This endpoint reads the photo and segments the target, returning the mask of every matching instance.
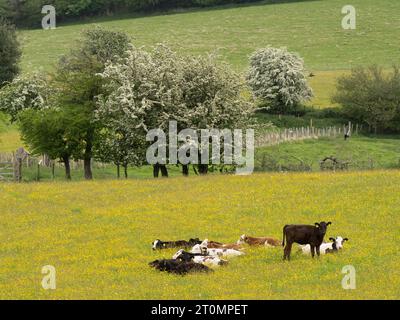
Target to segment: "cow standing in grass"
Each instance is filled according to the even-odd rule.
[[[286,225],[283,229],[283,239],[282,246],[284,246],[284,255],[283,259],[286,260],[286,259],[290,260],[290,256],[292,245],[295,242],[302,245],[310,244],[312,258],[314,258],[315,252],[320,256],[320,246],[322,243],[328,227],[331,223],[321,222],[314,225]],[[286,247],[285,244],[285,237],[286,239]]]

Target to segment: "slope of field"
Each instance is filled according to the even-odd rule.
[[[0,299],[7,299],[228,299],[399,299],[400,275],[398,271],[399,260],[398,249],[394,244],[399,243],[400,171],[379,171],[375,172],[336,174],[267,174],[244,177],[230,176],[160,180],[90,182],[84,183],[0,184],[1,249],[0,254]],[[281,239],[283,226],[288,223],[313,223],[320,220],[333,221],[327,236],[341,235],[350,239],[341,253],[313,260],[294,251],[291,263],[282,261],[282,248],[262,248],[246,250],[246,256],[232,259],[229,265],[209,275],[190,275],[185,277],[163,274],[148,268],[148,262],[161,257],[169,258],[176,251],[151,252],[151,242],[155,239],[183,239],[196,236],[231,243],[244,233],[255,236],[268,235]],[[45,264],[55,266],[57,274],[57,290],[46,291],[41,288],[42,268]],[[357,290],[343,290],[341,284],[344,275],[340,272],[345,265],[353,265],[356,270]]]
[[[0,152],[12,152],[16,150],[18,148],[24,145],[20,139],[20,135],[17,129],[14,127],[7,126],[4,130],[4,131],[0,132]]]
[[[357,29],[352,31],[343,30],[341,26],[342,15],[341,10],[344,5],[348,5],[348,0],[319,0],[267,5],[260,3],[248,6],[213,9],[146,17],[118,19],[103,19],[63,26],[51,31],[35,30],[19,32],[24,49],[22,65],[25,72],[40,68],[50,70],[59,56],[75,45],[81,30],[96,23],[105,27],[122,30],[131,35],[135,45],[153,45],[160,42],[165,42],[183,52],[194,54],[203,54],[207,52],[219,52],[221,59],[230,63],[238,70],[245,70],[248,64],[248,55],[258,48],[270,45],[278,47],[285,46],[290,50],[300,53],[305,60],[306,66],[317,75],[311,82],[316,94],[313,104],[321,106],[329,105],[336,77],[353,66],[376,63],[385,66],[390,66],[400,58],[396,41],[400,36],[399,20],[400,2],[389,0],[354,0],[350,3],[357,9]],[[334,70],[330,72],[319,71]]]
[[[350,163],[350,169],[378,169],[400,168],[400,138],[395,136],[382,136],[378,137],[353,136],[349,141],[344,141],[343,137],[333,138],[323,138],[316,140],[310,140],[298,141],[294,143],[285,143],[274,146],[261,148],[257,151],[256,160],[259,167],[264,155],[267,159],[276,161],[279,165],[295,164],[299,164],[301,159],[304,163],[312,166],[312,170],[319,170],[319,162],[326,157],[333,156],[342,161],[346,161]]]

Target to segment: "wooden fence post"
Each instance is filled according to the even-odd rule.
[[[53,161],[55,160],[51,161],[52,174],[52,178],[54,181],[55,177],[55,161]]]
[[[16,156],[13,162],[14,166],[14,179],[15,181],[20,183],[22,180],[22,159],[17,157]]]
[[[40,163],[37,163],[37,172],[36,181],[40,181]]]

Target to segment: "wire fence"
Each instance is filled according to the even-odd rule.
[[[317,139],[325,137],[329,137],[336,138],[340,136],[347,137],[351,136],[353,134],[357,135],[362,129],[362,127],[358,125],[354,126],[350,123],[341,127],[334,126],[323,128],[317,128],[309,126],[308,127],[290,128],[286,128],[282,130],[278,131],[273,131],[264,133],[259,135],[256,139],[255,143],[256,147],[261,147],[277,145],[287,142],[298,141],[310,139]]]

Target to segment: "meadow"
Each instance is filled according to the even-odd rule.
[[[134,44],[138,46],[150,46],[160,42],[165,42],[178,51],[190,54],[204,54],[208,52],[217,52],[223,61],[227,62],[239,71],[244,71],[248,65],[248,56],[256,49],[270,45],[278,47],[286,47],[291,51],[297,52],[304,58],[306,67],[317,76],[309,80],[315,92],[315,98],[310,104],[323,107],[331,104],[330,97],[335,88],[336,78],[354,66],[376,64],[389,67],[400,58],[396,41],[391,40],[400,38],[399,18],[400,2],[390,0],[353,0],[351,4],[357,9],[357,30],[343,30],[341,26],[342,15],[341,10],[344,5],[349,5],[347,0],[319,0],[293,2],[265,5],[262,1],[251,5],[214,8],[199,10],[188,10],[144,17],[113,17],[93,19],[60,26],[55,30],[46,31],[40,30],[25,30],[20,32],[20,40],[23,46],[22,68],[25,73],[38,69],[51,70],[59,57],[73,47],[79,38],[81,30],[97,24],[104,27],[123,31],[130,35]]]
[[[151,179],[151,167],[129,168],[129,180],[115,180],[116,167],[94,168],[94,181],[82,181],[82,170],[73,171],[73,182],[65,182],[63,168],[56,168],[56,181],[51,181],[51,169],[41,168],[41,182],[35,182],[36,168],[27,170],[22,184],[0,183],[0,299],[400,299],[399,254],[395,244],[399,242],[400,172],[399,167],[400,141],[397,136],[354,136],[344,143],[343,138],[311,140],[257,149],[257,166],[264,155],[282,163],[300,160],[312,164],[313,171],[318,171],[318,161],[329,155],[365,163],[373,159],[374,169],[366,171],[297,173],[256,173],[250,176],[216,175],[183,178],[177,167],[170,167],[170,179]],[[400,59],[396,39],[400,38],[400,2],[389,0],[353,0],[351,4],[357,8],[357,29],[349,32],[341,28],[341,8],[349,3],[345,0],[315,0],[266,5],[262,2],[249,5],[178,11],[148,16],[122,16],[90,19],[58,26],[56,30],[19,30],[19,38],[23,48],[22,69],[23,75],[40,69],[51,71],[59,57],[77,44],[81,30],[97,25],[127,32],[136,46],[150,46],[163,41],[181,52],[189,54],[216,52],[237,71],[244,73],[248,65],[249,54],[258,48],[270,45],[296,51],[304,58],[307,69],[315,75],[309,80],[316,96],[309,104],[317,109],[334,106],[330,100],[337,78],[354,66],[376,64],[387,68]],[[282,237],[282,226],[291,223],[313,224],[323,220],[332,222],[326,237],[342,236],[350,238],[341,252],[313,260],[294,249],[291,262],[282,262],[283,248],[245,248],[246,256],[231,259],[229,265],[215,270],[214,274],[193,274],[184,277],[156,272],[148,266],[148,262],[161,258],[171,258],[176,249],[152,252],[151,244],[155,239],[174,240],[196,237],[229,243],[237,241],[240,235]],[[3,125],[0,129],[0,152],[10,152],[22,145],[17,127]],[[310,113],[306,117],[258,115],[261,120],[277,122],[279,127],[307,126],[314,115]],[[57,289],[46,291],[41,286],[42,266],[53,265],[57,273]],[[342,288],[342,267],[353,265],[357,273],[357,289],[348,291]],[[320,118],[312,122],[318,127],[343,124],[339,118]]]
[[[320,172],[320,161],[326,157],[332,156],[341,161],[349,162],[348,170],[352,171],[363,170],[390,169],[400,169],[400,139],[396,136],[379,136],[353,136],[350,140],[344,141],[343,137],[312,139],[302,141],[288,142],[272,146],[257,148],[255,155],[255,171],[304,171],[304,167],[299,166],[302,162],[310,167],[310,171]],[[39,173],[35,162],[31,167],[22,166],[22,182],[34,182],[38,180],[38,173],[40,181],[65,181],[65,169],[61,166],[56,165],[54,179],[51,167],[40,166]],[[115,165],[94,163],[93,168],[94,179],[117,179],[117,169]],[[153,175],[153,167],[148,165],[140,167],[128,166],[128,179],[150,179]],[[82,165],[76,167],[73,164],[71,173],[73,181],[80,181],[84,180]],[[182,168],[174,165],[168,165],[168,172],[170,177],[182,177]],[[195,176],[194,170],[190,167],[190,175]],[[121,179],[125,178],[121,168]],[[220,175],[219,171],[210,174]]]
[[[21,65],[24,74],[39,70],[51,71],[62,54],[66,53],[76,44],[82,30],[98,25],[108,28],[123,31],[130,35],[135,46],[150,46],[160,42],[165,42],[178,51],[190,54],[204,54],[208,52],[214,52],[220,55],[220,59],[228,63],[239,72],[245,72],[250,54],[258,48],[268,46],[285,47],[300,54],[304,59],[307,69],[315,75],[309,81],[316,97],[308,104],[318,108],[332,107],[331,97],[335,90],[336,79],[354,66],[376,64],[389,67],[399,59],[398,49],[392,39],[400,38],[400,29],[398,28],[400,3],[389,0],[376,1],[370,0],[354,0],[351,4],[357,8],[357,30],[343,30],[341,26],[342,15],[341,8],[348,3],[344,0],[316,0],[271,4],[267,5],[261,1],[250,5],[224,6],[215,8],[171,11],[167,14],[156,14],[149,16],[120,16],[88,19],[58,26],[56,30],[20,30],[19,37],[23,50]],[[0,152],[14,151],[21,143],[16,127],[9,127],[6,133],[0,134]]]
[[[176,178],[165,180],[102,181],[62,183],[0,184],[1,249],[0,254],[0,299],[327,299],[400,299],[399,253],[395,244],[399,242],[400,171],[376,171],[359,173],[289,174],[257,174],[250,176],[212,176],[200,178]],[[333,221],[326,236],[342,236],[350,238],[342,252],[313,260],[294,251],[291,262],[282,262],[282,248],[268,248],[246,249],[246,255],[231,260],[229,265],[216,270],[213,274],[193,274],[185,277],[160,273],[150,268],[148,262],[161,257],[169,258],[176,250],[151,251],[151,242],[157,238],[166,240],[190,238],[196,236],[226,242],[236,241],[243,232],[255,236],[267,235],[281,239],[283,226],[288,223],[313,223],[320,220]],[[41,268],[46,265],[54,265],[57,273],[57,289],[46,291],[41,288]],[[357,273],[355,290],[342,290],[342,267],[353,264]]]
[[[349,169],[355,170],[374,169],[383,169],[400,168],[400,140],[398,136],[369,136],[363,136],[354,136],[350,139],[346,141],[341,136],[337,138],[324,138],[299,141],[272,146],[259,148],[256,153],[256,167],[260,167],[263,157],[275,161],[280,165],[284,165],[296,163],[299,164],[300,160],[309,165],[314,172],[320,170],[320,166],[319,162],[326,157],[333,156],[339,160],[349,162]]]

